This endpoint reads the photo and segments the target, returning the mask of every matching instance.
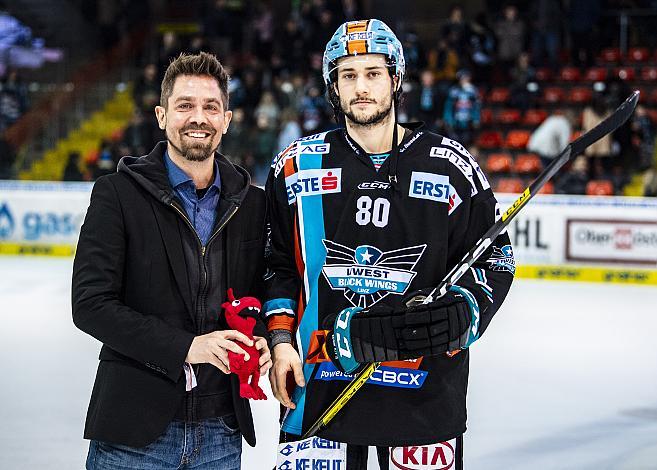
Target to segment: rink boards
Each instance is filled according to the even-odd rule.
[[[517,276],[525,278],[577,281],[626,283],[657,285],[657,200],[648,198],[567,196],[560,195],[539,195],[526,206],[508,228],[517,260]],[[0,181],[0,255],[72,256],[89,201],[92,183]],[[498,195],[502,211],[516,199],[511,195]]]

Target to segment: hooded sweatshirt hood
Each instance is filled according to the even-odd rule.
[[[120,159],[118,166],[118,172],[125,173],[157,199],[168,206],[175,197],[175,193],[169,182],[168,176],[164,160],[164,154],[167,148],[167,141],[160,141],[149,154],[141,157],[127,156]],[[221,198],[238,205],[244,200],[249,189],[251,180],[247,171],[238,166],[234,165],[219,152],[215,152],[214,156],[218,166],[221,177]]]

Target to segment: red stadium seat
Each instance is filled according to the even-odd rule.
[[[646,95],[642,95],[640,99],[646,103],[657,104],[657,88],[653,89],[651,93],[646,93]]]
[[[502,136],[500,132],[494,131],[485,131],[480,133],[477,142],[477,146],[483,149],[487,149],[498,148],[502,146],[503,142]]]
[[[552,76],[552,71],[548,68],[540,68],[536,70],[536,79],[539,81],[543,82],[551,80]]]
[[[493,113],[491,109],[487,108],[483,108],[481,111],[480,115],[481,123],[484,125],[488,125],[492,123],[493,121]]]
[[[629,49],[627,57],[631,62],[646,62],[649,58],[649,49],[644,47],[635,47]]]
[[[515,124],[519,122],[521,118],[521,114],[519,110],[515,109],[504,109],[497,112],[494,118],[494,121],[501,124]]]
[[[586,190],[586,195],[597,196],[610,196],[614,195],[614,188],[612,182],[608,180],[592,180],[587,183]]]
[[[581,74],[579,69],[575,67],[567,66],[561,69],[559,78],[563,81],[568,82],[575,82],[581,80]]]
[[[577,130],[572,133],[570,141],[572,141],[571,142],[575,140],[581,136],[583,132],[581,130]]]
[[[539,194],[554,194],[554,185],[551,181],[547,181],[543,187],[539,192]]]
[[[585,80],[594,82],[599,81],[605,81],[607,78],[607,69],[603,67],[593,67],[588,69],[585,75]]]
[[[630,67],[619,67],[614,70],[614,75],[622,80],[626,81],[630,81],[634,80],[635,76],[635,72],[634,68]]]
[[[526,111],[526,112],[522,122],[523,124],[528,126],[535,127],[539,125],[546,119],[548,115],[547,111],[540,109],[530,109]]]
[[[508,153],[493,153],[488,156],[486,164],[486,168],[489,173],[494,174],[505,173],[509,173],[513,166],[513,161],[512,156]]]
[[[568,94],[567,101],[574,104],[582,104],[590,102],[592,99],[592,91],[588,88],[580,87],[572,88]]]
[[[495,192],[506,193],[522,193],[525,188],[522,182],[519,178],[501,178],[498,182],[495,188]]]
[[[540,158],[535,154],[530,153],[528,154],[519,154],[515,159],[514,167],[514,171],[519,174],[535,174],[539,173],[542,169],[542,164]]]
[[[621,57],[620,48],[607,48],[602,50],[600,56],[603,61],[609,63],[615,63],[620,61]]]
[[[497,87],[493,88],[489,94],[488,99],[490,103],[499,104],[505,103],[509,98],[510,94],[508,88]]]
[[[657,67],[651,66],[647,67],[643,67],[641,71],[641,80],[645,81],[649,81],[652,82],[657,81]]]
[[[523,130],[512,130],[507,134],[505,142],[505,146],[508,148],[520,150],[525,149],[530,137],[530,132]]]
[[[564,92],[562,88],[556,87],[549,87],[544,90],[544,102],[553,104],[561,102],[564,98]]]

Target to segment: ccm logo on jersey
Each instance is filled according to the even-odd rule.
[[[455,461],[455,455],[456,439],[431,445],[396,447],[390,448],[390,459],[389,463],[391,469],[414,470],[447,470],[453,468]]]
[[[422,172],[417,172],[413,171],[411,177],[411,181],[409,189],[409,196],[415,198],[425,199],[449,204],[450,200],[450,185],[448,176]]]
[[[288,201],[289,204],[296,202],[297,196],[305,196],[338,193],[341,191],[341,168],[336,168],[332,169],[317,169],[301,170],[285,179]]]
[[[389,189],[390,187],[390,183],[375,181],[371,181],[373,182],[363,182],[358,185],[358,189],[363,190],[384,189]]]

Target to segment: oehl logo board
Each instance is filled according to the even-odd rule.
[[[456,440],[429,445],[419,446],[394,447],[390,449],[390,468],[404,470],[447,470],[454,469]]]
[[[296,200],[298,196],[306,196],[339,193],[341,190],[341,168],[335,168],[333,169],[315,169],[301,170],[285,179],[287,195],[289,204],[293,204]]]

